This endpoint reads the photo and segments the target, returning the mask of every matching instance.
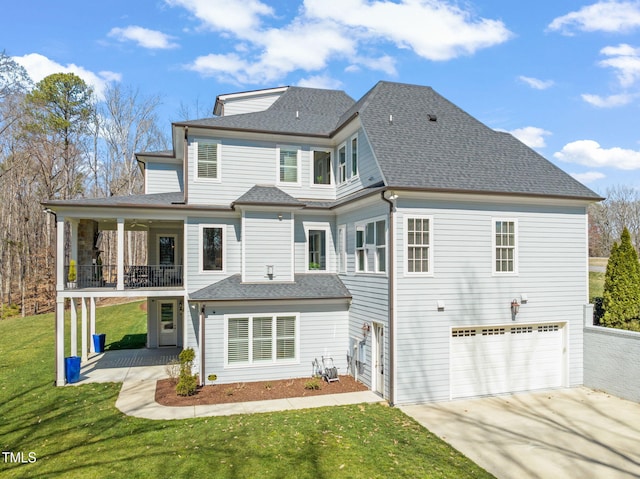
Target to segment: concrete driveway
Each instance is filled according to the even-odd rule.
[[[558,479],[563,478],[640,478],[640,404],[628,401],[583,387],[532,393],[400,407],[403,411],[499,479],[530,478]]]

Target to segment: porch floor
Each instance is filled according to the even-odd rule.
[[[81,365],[80,378],[76,385],[99,382],[123,382],[127,380],[147,380],[162,379],[167,377],[165,366],[178,358],[181,348],[173,348],[114,350],[91,355],[86,363]]]

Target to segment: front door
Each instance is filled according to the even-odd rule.
[[[382,325],[377,323],[373,323],[373,343],[372,352],[374,369],[372,373],[374,380],[374,391],[384,396],[384,329]]]
[[[159,301],[159,346],[177,346],[177,325],[176,302],[175,300],[167,300],[163,301]]]

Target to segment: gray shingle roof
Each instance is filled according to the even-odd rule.
[[[310,273],[306,274],[295,274],[293,283],[242,283],[240,274],[234,275],[199,290],[190,295],[190,300],[195,301],[251,300],[276,300],[299,299],[350,299],[351,295],[338,276],[334,274]]]
[[[385,182],[388,187],[459,191],[590,198],[599,199],[598,195],[509,134],[495,131],[474,118],[438,94],[430,87],[384,82],[380,82],[342,117],[347,118],[355,111],[359,112],[360,119],[382,171]],[[430,121],[429,115],[434,115],[436,121]]]
[[[133,195],[115,196],[103,198],[86,198],[70,200],[49,200],[41,204],[47,206],[101,206],[105,207],[112,206],[166,207],[170,207],[173,205],[183,203],[185,195],[181,192],[164,193]]]
[[[180,122],[179,125],[196,126],[215,128],[225,128],[237,130],[251,130],[278,133],[290,133],[295,134],[328,136],[335,128],[344,112],[354,104],[354,100],[343,91],[327,90],[297,87],[290,87],[266,110],[258,112]]]
[[[252,204],[285,206],[300,207],[304,206],[304,203],[294,198],[280,189],[274,186],[262,185],[256,185],[250,189],[233,202],[233,205]]]

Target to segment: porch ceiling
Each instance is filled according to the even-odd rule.
[[[182,221],[168,220],[159,220],[155,219],[151,220],[143,218],[139,219],[125,219],[125,231],[147,231],[151,228],[180,228],[184,225]],[[116,218],[103,218],[105,219],[96,220],[100,231],[113,231],[117,229],[117,222]]]

